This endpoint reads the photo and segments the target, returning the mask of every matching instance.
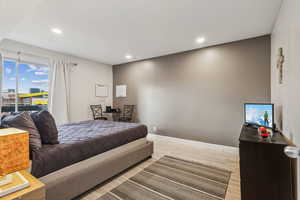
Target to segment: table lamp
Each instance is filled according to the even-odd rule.
[[[4,196],[22,189],[29,186],[29,181],[26,180],[19,171],[29,168],[29,136],[28,132],[19,129],[11,128],[5,129],[0,129],[0,197]]]

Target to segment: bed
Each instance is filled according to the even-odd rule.
[[[32,152],[32,162],[31,173],[45,183],[46,187],[46,200],[67,200],[75,197],[132,166],[151,156],[153,152],[153,143],[146,140],[147,132],[147,127],[143,125],[135,123],[128,123],[99,120],[91,120],[67,124],[58,127],[59,133],[59,144],[51,145],[43,145],[42,149]]]

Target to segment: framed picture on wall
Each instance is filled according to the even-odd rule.
[[[127,90],[127,86],[125,85],[117,85],[116,88],[116,97],[126,97],[127,93],[126,95]]]
[[[108,97],[109,93],[108,95],[109,92],[108,91],[108,86],[99,84],[96,84],[95,87],[95,96],[98,97]]]

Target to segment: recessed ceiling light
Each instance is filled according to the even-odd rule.
[[[196,40],[197,43],[200,44],[204,43],[205,42],[205,38],[203,37],[198,37]]]
[[[53,33],[61,35],[63,33],[61,29],[57,28],[52,28],[51,30]]]
[[[128,59],[132,59],[132,55],[127,54],[126,56],[125,54],[125,58]]]

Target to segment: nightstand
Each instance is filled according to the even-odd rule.
[[[19,172],[29,181],[30,185],[30,186],[22,190],[20,190],[14,193],[12,193],[6,196],[0,197],[0,200],[45,200],[45,185],[36,178],[31,175],[31,174],[24,170],[23,170]]]

